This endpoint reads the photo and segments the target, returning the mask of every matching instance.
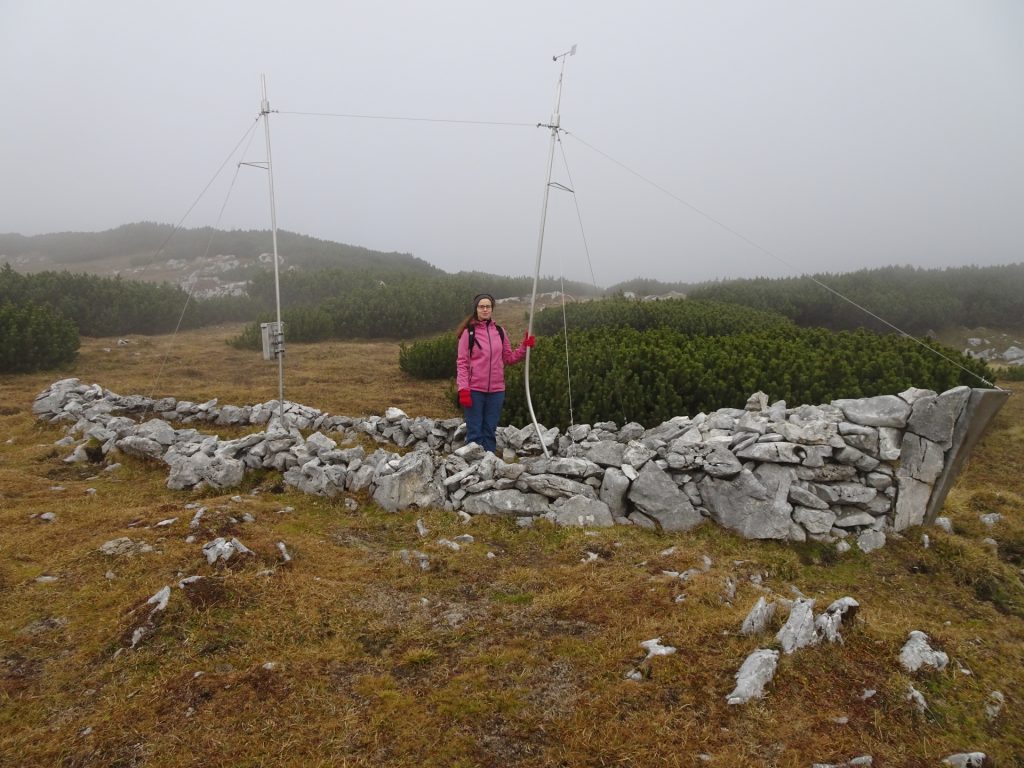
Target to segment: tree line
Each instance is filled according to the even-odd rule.
[[[781,313],[801,326],[846,330],[861,328],[890,333],[893,326],[913,335],[925,335],[952,326],[1002,326],[1018,322],[1024,315],[1024,263],[990,267],[971,266],[945,269],[924,269],[906,266],[873,269],[841,274],[826,273],[794,278],[756,278],[704,284],[688,292],[691,298],[711,299]]]
[[[0,267],[0,301],[18,305],[49,306],[51,310],[72,321],[81,335],[100,336],[167,333],[178,327],[191,328],[252,317],[253,311],[250,299],[242,297],[226,297],[201,301],[188,299],[188,293],[177,286],[150,283],[60,271],[48,271],[30,275],[19,274],[7,264]]]
[[[332,269],[313,272],[295,271],[280,276],[280,290],[286,339],[301,342],[313,342],[330,339],[380,338],[405,339],[454,328],[471,310],[473,296],[485,291],[499,297],[527,297],[532,290],[533,277],[503,277],[473,272],[431,277]],[[274,284],[273,275],[260,275],[249,283],[249,294],[261,314],[230,343],[239,348],[257,348],[260,344],[259,323],[273,320]],[[563,282],[552,276],[538,280],[538,292],[562,290]],[[564,286],[582,293],[589,287],[573,282]]]

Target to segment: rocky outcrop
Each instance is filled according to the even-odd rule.
[[[36,398],[32,411],[42,420],[67,427],[60,445],[71,448],[67,462],[96,460],[115,450],[169,466],[168,486],[173,489],[238,486],[247,470],[270,469],[282,472],[285,482],[307,493],[331,497],[365,491],[386,511],[435,506],[474,514],[549,518],[562,525],[632,524],[663,531],[687,531],[709,519],[748,538],[830,542],[848,538],[866,552],[885,544],[885,531],[898,531],[929,521],[979,427],[971,423],[973,414],[993,415],[1007,393],[958,387],[942,394],[913,388],[902,393],[791,408],[755,392],[744,409],[725,408],[690,418],[680,416],[649,429],[633,422],[620,428],[612,422],[540,430],[551,457],[543,457],[536,429],[507,426],[497,430],[499,457],[464,443],[465,428],[461,419],[411,418],[395,407],[382,416],[336,417],[290,401],[237,406],[119,395],[74,379],[58,380]],[[263,431],[226,441],[187,425],[252,427]],[[383,446],[369,454],[361,447],[338,447],[363,435]],[[405,450],[403,456],[386,449],[387,444]]]

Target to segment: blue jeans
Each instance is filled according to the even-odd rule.
[[[488,393],[477,391],[471,391],[473,405],[464,409],[464,415],[467,428],[467,443],[474,442],[480,445],[487,451],[496,452],[496,430],[500,416],[505,396],[505,391]]]

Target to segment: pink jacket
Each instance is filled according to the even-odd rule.
[[[483,392],[499,392],[505,390],[504,371],[504,364],[516,364],[523,360],[528,348],[523,345],[513,351],[506,331],[503,342],[493,321],[483,322],[472,320],[475,325],[475,340],[471,356],[468,347],[469,333],[464,331],[458,340],[457,371],[457,390],[466,389]]]

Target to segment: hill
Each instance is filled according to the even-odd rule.
[[[230,293],[230,287],[272,267],[272,236],[268,230],[219,230],[208,227],[176,230],[169,224],[138,222],[99,232],[66,232],[29,236],[0,233],[0,261],[9,263],[20,272],[37,272],[47,270],[66,270],[102,275],[117,275],[136,280],[182,284],[190,280],[200,281],[198,296]],[[378,251],[281,230],[278,234],[278,251],[285,268],[304,269],[350,268],[386,274],[399,272],[427,276],[443,275],[444,271],[410,254]]]

